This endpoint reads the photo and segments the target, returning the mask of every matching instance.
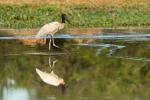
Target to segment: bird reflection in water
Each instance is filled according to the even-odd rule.
[[[61,78],[54,73],[54,68],[55,64],[58,60],[51,61],[51,59],[49,56],[49,64],[51,71],[50,73],[45,72],[40,70],[41,69],[36,68],[36,71],[38,75],[39,75],[42,80],[43,81],[48,84],[54,86],[58,87],[56,86],[58,86],[59,88],[60,86],[63,93],[65,92],[65,83],[63,78]]]

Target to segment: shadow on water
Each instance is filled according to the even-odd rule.
[[[57,45],[68,50],[70,52],[69,56],[64,49],[60,49],[54,48],[50,51],[48,51],[48,44],[38,45],[34,46],[24,45],[24,43],[17,39],[23,38],[27,39],[30,38],[30,39],[34,38],[34,35],[26,36],[4,36],[4,35],[0,37],[0,47],[1,45],[0,54],[0,100],[35,100],[52,99],[71,100],[69,99],[82,100],[86,99],[93,100],[105,99],[118,100],[131,100],[135,99],[142,100],[149,100],[150,90],[149,91],[150,81],[150,41],[150,34],[147,32],[140,31],[140,33],[136,32],[133,30],[129,32],[128,30],[124,31],[125,32],[111,30],[113,32],[103,31],[105,33],[89,34],[61,34],[55,35]],[[59,78],[64,80],[66,85],[65,94],[58,86],[59,82],[58,80]],[[54,84],[45,81],[45,76],[51,77],[55,80]],[[35,71],[37,67],[42,75]],[[48,61],[49,57],[51,58],[51,61]],[[54,60],[58,60],[57,64]],[[47,81],[48,77],[46,77]]]

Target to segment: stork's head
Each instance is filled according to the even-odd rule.
[[[60,85],[65,85],[65,83],[63,79],[61,77],[59,80]]]
[[[66,20],[69,24],[71,24],[67,16],[65,15],[67,14],[62,13],[61,15],[62,23],[65,23]]]
[[[60,84],[59,86],[61,87],[62,93],[65,93],[65,90],[66,88],[64,80],[62,78],[59,80]]]

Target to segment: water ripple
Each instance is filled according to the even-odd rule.
[[[65,53],[61,52],[63,53],[59,52],[52,53],[44,52],[26,52],[24,53],[10,53],[3,55],[6,56],[16,56],[25,55],[29,55],[42,56],[49,56],[62,55],[66,55],[68,53],[63,52]]]
[[[150,41],[150,34],[120,34],[122,33],[118,34],[114,34],[110,33],[112,34],[90,34],[92,35],[86,34],[75,35],[69,34],[58,34],[54,35],[54,38],[61,39],[79,39],[86,38],[101,39],[109,39],[124,40],[130,40],[145,41]],[[27,35],[25,36],[12,36],[0,37],[0,40],[4,40],[17,39],[30,39],[35,38],[35,35]],[[51,38],[48,36],[40,36],[42,37],[38,37],[41,38]]]
[[[121,59],[125,59],[138,61],[143,61],[150,62],[150,58],[146,58],[136,57],[129,57],[117,56],[111,56],[114,58]]]

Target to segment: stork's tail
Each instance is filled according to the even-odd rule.
[[[36,68],[36,69],[37,74],[41,77],[42,81],[45,77],[45,72],[42,72],[40,69]]]
[[[38,74],[42,72],[37,68],[36,67],[36,71]]]

